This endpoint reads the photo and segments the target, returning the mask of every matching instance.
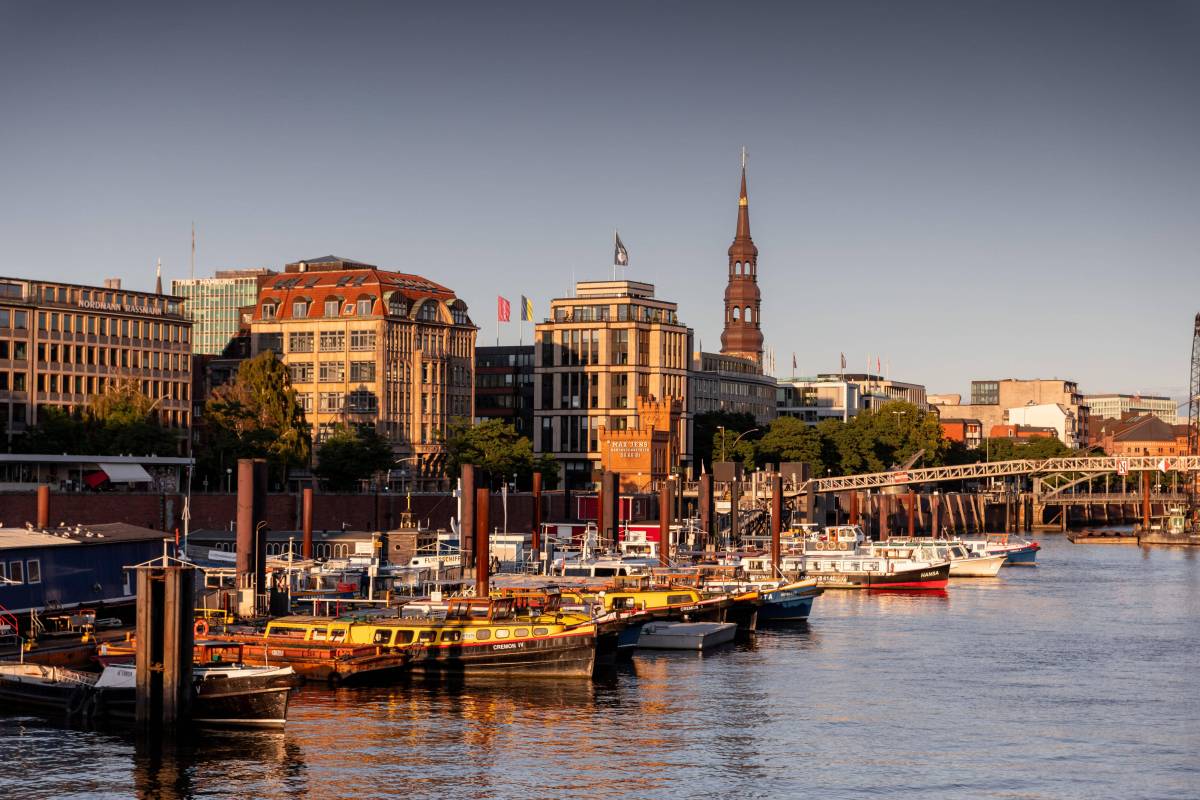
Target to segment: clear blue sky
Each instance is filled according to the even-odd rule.
[[[842,350],[856,370],[878,353],[896,378],[922,382],[932,391],[965,391],[971,378],[1069,376],[1087,391],[1185,391],[1192,317],[1200,305],[1200,7],[1187,2],[1039,2],[605,3],[296,3],[262,4],[2,3],[0,9],[0,273],[96,282],[109,275],[149,288],[159,256],[168,278],[187,276],[191,220],[199,232],[197,275],[228,266],[273,266],[330,252],[428,276],[454,288],[471,306],[484,342],[493,339],[495,295],[531,295],[540,312],[575,279],[609,274],[612,229],[618,227],[631,255],[630,277],[656,282],[709,350],[718,347],[727,248],[734,232],[739,149],[749,148],[752,231],[759,247],[765,335],[785,375],[795,351],[801,372],[834,371]],[[517,340],[516,323],[501,338]]]

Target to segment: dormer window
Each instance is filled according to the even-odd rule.
[[[422,304],[419,311],[418,320],[434,322],[440,321],[440,317],[438,313],[437,302],[433,300],[429,300]]]
[[[325,299],[324,306],[324,316],[328,318],[335,318],[340,315],[341,305],[341,299],[336,297]]]
[[[360,316],[369,316],[372,312],[374,304],[374,298],[365,296],[359,298],[357,301],[357,314]]]
[[[293,302],[292,313],[293,318],[300,319],[308,317],[309,301],[305,299],[301,299]]]
[[[408,312],[408,306],[402,295],[395,293],[390,298],[388,302],[388,313],[394,316],[406,316]]]
[[[273,302],[264,302],[262,306],[262,317],[264,320],[273,319],[276,317],[277,309],[277,305]]]

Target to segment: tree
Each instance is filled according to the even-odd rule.
[[[815,428],[794,417],[784,416],[773,421],[766,432],[755,444],[756,460],[759,464],[791,462],[803,462],[809,465],[812,476],[824,475],[825,463],[822,457],[823,449],[820,435]]]
[[[756,427],[756,421],[752,414],[721,411],[713,411],[696,415],[693,420],[693,457],[698,471],[701,464],[706,465],[706,469],[711,472],[715,442],[719,460],[720,442],[717,438],[720,427],[733,433],[728,437],[726,457],[730,457],[728,447],[738,435]],[[738,451],[745,461],[745,449]],[[754,462],[751,451],[750,463]]]
[[[26,431],[21,441],[21,449],[28,453],[51,454],[91,452],[91,448],[86,445],[85,425],[79,412],[69,412],[57,406],[47,406],[40,409],[37,424]]]
[[[234,381],[215,389],[205,405],[206,443],[200,454],[201,472],[206,473],[219,485],[224,478],[224,469],[232,467],[239,458],[266,458],[278,480],[286,480],[287,469],[308,464],[312,451],[311,432],[284,364],[277,359],[272,351],[266,351],[255,357],[242,362]]]
[[[109,384],[103,393],[92,396],[84,413],[87,430],[85,447],[95,453],[151,455],[175,455],[179,445],[179,435],[160,425],[155,416],[157,403],[142,392],[138,381],[131,379]]]
[[[505,481],[515,474],[519,483],[527,485],[534,470],[542,472],[545,488],[557,486],[558,466],[552,455],[534,456],[531,440],[517,433],[512,425],[498,419],[492,419],[473,425],[467,419],[453,419],[442,438],[448,453],[447,472],[452,478],[459,475],[463,464],[472,464],[483,473],[489,484],[496,485]]]
[[[318,464],[314,471],[317,476],[326,482],[327,486],[334,491],[352,491],[363,481],[378,473],[391,470],[394,460],[391,444],[372,426],[349,427],[341,424],[317,449]]]

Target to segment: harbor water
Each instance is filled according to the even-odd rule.
[[[1044,538],[1037,568],[1005,568],[996,579],[957,579],[946,592],[901,594],[829,592],[817,600],[809,623],[772,629],[708,653],[643,653],[595,681],[452,683],[414,679],[399,686],[299,690],[284,733],[206,734],[191,742],[169,745],[50,724],[36,717],[0,712],[0,797],[144,797],[667,798],[883,797],[926,798],[1175,798],[1200,796],[1200,555],[1194,550],[1111,545],[1073,545],[1055,534]]]

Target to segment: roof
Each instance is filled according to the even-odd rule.
[[[1114,433],[1113,440],[1122,442],[1137,441],[1153,441],[1174,442],[1176,437],[1174,427],[1154,415],[1146,414],[1133,419]]]
[[[67,526],[44,530],[6,527],[0,529],[0,549],[6,549],[74,545],[93,545],[137,541],[161,540],[169,536],[165,532],[124,523],[108,523],[86,526]]]
[[[194,464],[194,459],[185,457],[68,454],[0,453],[0,463],[39,463],[62,464],[81,464],[97,466],[102,462],[109,464],[123,464],[149,466],[186,466]]]

